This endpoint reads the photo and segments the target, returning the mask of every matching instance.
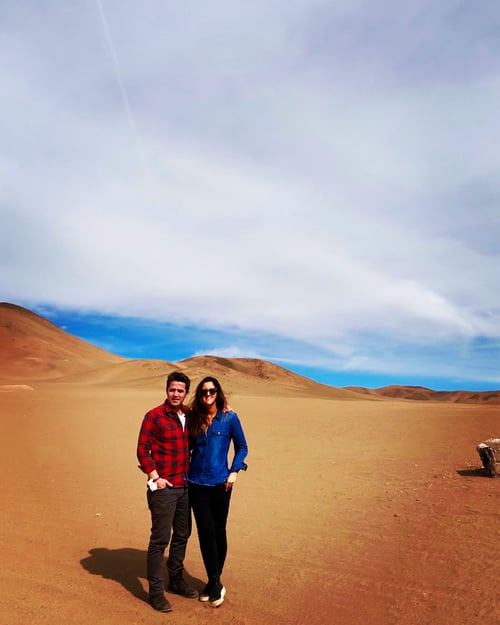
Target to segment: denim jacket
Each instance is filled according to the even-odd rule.
[[[194,439],[190,439],[191,457],[188,479],[191,482],[205,486],[214,486],[227,480],[229,473],[247,469],[247,465],[243,462],[248,452],[248,447],[242,427],[238,417],[234,411],[223,413],[218,411],[206,433],[201,433]],[[234,456],[230,469],[228,465],[228,452],[232,441],[234,448]]]

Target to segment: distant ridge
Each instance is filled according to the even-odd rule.
[[[106,385],[115,387],[156,389],[162,387],[169,372],[175,369],[183,370],[195,383],[206,375],[215,375],[232,392],[249,395],[295,396],[299,398],[311,397],[329,399],[387,401],[391,400],[494,404],[500,404],[500,391],[471,392],[467,391],[436,391],[420,386],[401,386],[393,385],[375,389],[352,386],[339,388],[319,383],[266,360],[247,358],[227,358],[208,355],[192,357],[176,363],[162,360],[130,360],[108,352],[70,334],[36,313],[15,304],[0,302],[0,384],[4,387],[42,381],[62,382],[86,385]]]
[[[391,385],[375,389],[369,389],[353,386],[344,387],[348,390],[375,398],[401,399],[405,400],[462,403],[467,403],[500,404],[500,390],[496,391],[482,391],[478,392],[461,390],[451,391],[436,391],[425,387],[406,385],[408,386]]]
[[[178,363],[179,368],[185,369],[194,380],[207,375],[213,375],[239,392],[244,389],[247,393],[261,393],[266,386],[274,395],[294,395],[298,397],[313,396],[317,398],[342,399],[368,399],[352,391],[318,383],[304,376],[299,375],[271,362],[259,359],[245,358],[225,358],[209,355],[204,355],[183,360]]]

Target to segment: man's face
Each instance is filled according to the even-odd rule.
[[[178,409],[182,404],[187,394],[185,382],[172,381],[167,389],[167,401],[173,409]]]

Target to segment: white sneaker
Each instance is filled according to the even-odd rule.
[[[209,590],[209,585],[207,584],[203,590],[202,593],[201,591],[198,598],[200,602],[208,602],[210,598]]]
[[[211,607],[218,607],[223,603],[225,594],[226,594],[226,590],[224,586],[222,586],[220,591],[220,595],[217,597],[211,597],[209,598],[210,602]]]

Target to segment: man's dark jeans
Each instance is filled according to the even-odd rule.
[[[210,487],[189,483],[190,501],[195,518],[199,537],[200,549],[206,570],[209,579],[215,579],[221,575],[226,557],[227,549],[226,523],[228,515],[231,494],[231,490],[225,491],[225,484]]]
[[[152,520],[151,535],[147,555],[147,575],[150,595],[164,593],[164,581],[162,569],[165,551],[170,541],[170,547],[167,562],[167,569],[171,578],[181,574],[183,570],[187,541],[191,532],[191,514],[189,504],[187,487],[183,488],[167,488],[154,491],[147,490],[147,498]]]

